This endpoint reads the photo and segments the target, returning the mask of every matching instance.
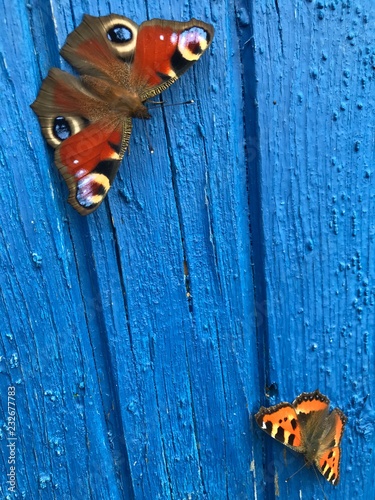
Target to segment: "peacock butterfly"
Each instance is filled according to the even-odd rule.
[[[269,435],[294,450],[303,454],[308,465],[314,464],[322,475],[333,485],[337,485],[340,477],[340,467],[341,451],[340,444],[347,418],[339,408],[335,408],[329,413],[330,400],[317,390],[310,393],[303,393],[296,398],[292,404],[283,402],[269,408],[261,407],[255,418],[259,426]]]
[[[47,141],[55,150],[55,162],[69,188],[69,203],[83,216],[95,211],[108,193],[128,145],[132,127],[132,118],[150,119],[145,102],[170,86],[193,64],[197,61],[210,45],[214,34],[214,26],[195,19],[185,22],[179,22],[156,19],[144,22],[139,26],[128,18],[118,15],[99,17],[85,15],[82,22],[68,37],[61,51],[62,56],[81,74],[79,79],[57,68],[52,68],[43,83],[38,96],[32,106],[39,119],[42,131]]]

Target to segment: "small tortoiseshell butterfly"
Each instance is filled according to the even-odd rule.
[[[277,440],[294,450],[304,454],[307,465],[314,464],[322,475],[333,485],[337,485],[340,477],[340,463],[341,453],[340,444],[347,418],[339,408],[336,408],[329,414],[329,399],[317,390],[310,393],[303,393],[296,398],[292,404],[283,402],[269,408],[261,407],[255,418],[258,424],[264,431]]]

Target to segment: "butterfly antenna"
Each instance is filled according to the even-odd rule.
[[[191,104],[195,104],[196,100],[195,102],[192,98],[191,100],[175,103],[167,103],[164,101],[149,101],[148,100],[149,104],[158,105],[162,107],[162,108],[172,106],[187,105]]]
[[[324,500],[328,500],[328,497],[326,496],[324,491],[318,474],[317,473],[316,468],[313,464],[313,467],[318,483],[321,490],[323,494]]]
[[[146,122],[146,120],[142,120],[143,122],[145,133],[147,140],[149,152],[152,154],[154,153],[154,149],[151,143],[151,142],[149,134],[148,129]]]
[[[285,480],[285,482],[289,482],[289,480],[295,476],[297,474],[303,469],[306,467],[307,463],[303,463],[305,464],[301,467],[295,472]]]
[[[192,98],[191,100],[185,101],[184,102],[172,103],[162,104],[162,107],[173,106],[184,105],[195,104],[195,102]]]

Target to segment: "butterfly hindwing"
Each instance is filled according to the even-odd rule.
[[[336,408],[329,414],[329,399],[317,390],[310,393],[303,393],[295,399],[292,404],[283,403],[267,408],[262,407],[255,416],[258,425],[266,432],[274,438],[298,452],[303,453],[307,464],[315,464],[320,473],[333,485],[337,485],[340,477],[340,465],[341,453],[340,444],[347,418],[340,409]]]
[[[82,215],[87,215],[97,208],[105,197],[118,169],[129,140],[131,129],[131,118],[125,118],[120,120],[103,111],[103,102],[75,77],[54,67],[43,83],[38,98],[33,105],[33,109],[38,115],[42,127],[42,131],[48,142],[55,150],[55,161],[68,186],[70,192],[68,202]]]
[[[68,73],[57,68],[54,68],[49,71],[48,75],[43,82],[37,99],[31,106],[34,111],[38,116],[41,126],[43,134],[50,145],[55,148],[61,144],[63,140],[77,133],[87,126],[100,110],[102,105],[99,99],[87,90],[79,79]]]
[[[70,137],[57,148],[55,154],[55,161],[68,186],[70,194],[68,201],[81,215],[87,215],[98,208],[108,192],[114,179],[129,141],[131,129],[131,119],[127,118],[124,122],[111,122],[106,119],[99,120],[88,126],[77,134]]]

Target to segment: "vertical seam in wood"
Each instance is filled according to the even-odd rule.
[[[247,165],[247,174],[249,214],[249,221],[251,240],[251,254],[253,281],[254,285],[255,319],[258,367],[259,367],[259,395],[254,397],[254,402],[258,399],[261,403],[265,403],[265,392],[269,375],[269,332],[267,306],[267,285],[265,243],[265,234],[263,222],[262,175],[262,165],[257,97],[257,88],[255,58],[256,43],[252,34],[254,21],[253,6],[252,0],[236,0],[236,11],[245,10],[249,15],[249,23],[238,28],[238,37],[242,46],[240,53],[242,64],[242,75],[244,112],[245,146],[245,157]],[[272,481],[266,480],[270,473],[267,469],[272,463],[272,459],[266,446],[263,456],[263,488],[258,484],[259,492],[263,491],[264,498],[275,498],[275,489]]]
[[[244,118],[245,138],[245,156],[248,170],[250,233],[252,237],[252,263],[255,303],[256,327],[258,347],[258,361],[260,369],[260,398],[262,401],[269,371],[267,359],[268,345],[268,328],[267,305],[265,255],[265,237],[263,224],[262,195],[261,155],[258,111],[256,98],[257,94],[256,73],[254,54],[255,49],[253,37],[244,42],[241,52],[241,57],[243,65]],[[247,36],[245,31],[239,35],[240,42]],[[252,9],[250,1],[248,7],[252,21]],[[244,52],[249,55],[244,56]]]
[[[117,477],[117,486],[119,494],[124,492],[123,481],[122,476],[117,469],[116,462],[116,453],[123,457],[126,463],[125,467],[131,476],[131,469],[129,461],[129,457],[124,436],[125,435],[121,413],[117,410],[121,407],[118,392],[116,389],[118,383],[113,379],[114,369],[109,369],[106,372],[105,382],[109,388],[110,396],[114,400],[117,411],[114,411],[115,419],[115,428],[123,440],[123,444],[119,440],[113,441],[111,446],[108,437],[106,439],[112,460],[112,465]],[[99,371],[97,364],[97,359],[94,353],[98,346],[98,343],[94,343],[91,336],[91,331],[89,319],[89,314],[86,306],[88,298],[82,293],[82,285],[80,277],[80,266],[77,257],[77,252],[75,248],[73,236],[68,225],[68,230],[72,242],[73,250],[73,254],[77,271],[77,278],[84,311],[86,326],[88,333],[88,337],[93,354],[93,361],[97,375]],[[112,357],[110,351],[108,342],[102,341],[100,345],[102,355],[108,362],[108,369],[113,368]],[[105,324],[105,320],[102,316],[103,308],[95,307],[95,314],[98,319],[98,328],[102,334],[101,324]],[[92,269],[90,276],[93,292],[95,289],[97,277],[96,269]],[[105,406],[102,396],[102,384],[99,383],[101,401],[103,410]],[[104,419],[105,428],[109,431],[108,420]],[[134,498],[133,480],[131,483],[131,488],[132,498]],[[118,246],[116,237],[114,236],[116,255]],[[128,323],[126,302],[124,308],[126,312],[126,318]],[[122,280],[122,275],[119,268],[120,280]],[[129,331],[130,345],[132,345],[130,333]],[[89,255],[94,254],[90,249]],[[88,239],[91,246],[92,240]],[[87,480],[90,481],[90,474]],[[88,223],[87,218],[84,223]],[[123,285],[121,281],[121,286],[123,290]],[[95,301],[95,296],[91,299]],[[108,218],[112,221],[112,217]]]

